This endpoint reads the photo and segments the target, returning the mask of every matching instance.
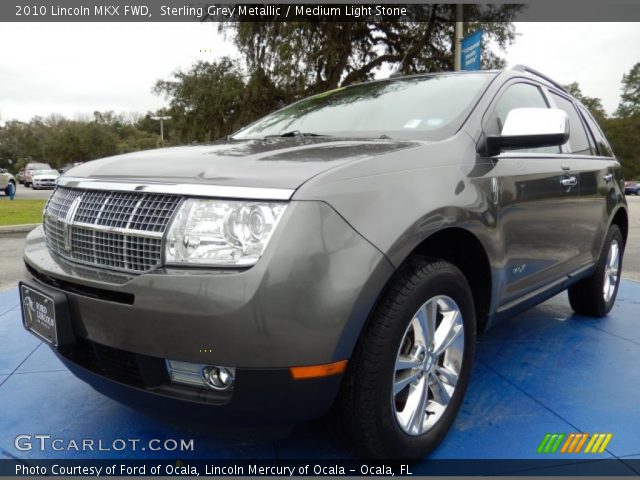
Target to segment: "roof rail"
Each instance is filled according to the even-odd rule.
[[[515,66],[510,70],[515,71],[529,73],[536,76],[541,78],[548,82],[554,86],[567,93],[569,93],[564,86],[563,86],[549,77],[538,71],[532,68],[520,64]]]

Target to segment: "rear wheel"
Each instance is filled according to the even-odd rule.
[[[622,235],[617,225],[612,225],[609,230],[599,259],[594,272],[591,276],[580,281],[570,287],[568,291],[570,304],[573,310],[577,313],[588,316],[599,317],[605,316],[614,305],[618,290],[620,279],[624,246]]]
[[[475,343],[475,315],[471,290],[463,274],[452,264],[422,257],[412,259],[388,290],[372,317],[351,359],[343,387],[341,402],[343,420],[360,449],[368,456],[379,458],[422,458],[437,446],[447,433],[459,409],[468,383]]]

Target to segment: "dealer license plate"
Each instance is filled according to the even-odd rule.
[[[56,321],[55,304],[52,298],[37,291],[31,287],[21,283],[21,295],[23,322],[26,328],[31,331],[44,340],[56,346],[58,345],[58,338]]]

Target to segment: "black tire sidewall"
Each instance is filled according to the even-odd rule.
[[[609,313],[615,303],[617,296],[621,279],[622,268],[622,264],[624,249],[623,237],[617,225],[612,225],[608,232],[604,247],[601,253],[597,268],[595,273],[599,279],[600,302],[602,307],[603,316]],[[618,267],[618,275],[613,295],[609,301],[605,301],[603,292],[604,282],[604,275],[607,264],[608,255],[610,247],[614,240],[617,240],[619,246]]]
[[[380,380],[377,390],[378,413],[385,440],[385,451],[394,452],[394,457],[420,458],[437,446],[447,433],[460,407],[469,381],[475,346],[475,315],[472,295],[466,279],[458,269],[448,264],[442,264],[446,266],[425,277],[422,282],[412,288],[400,308],[395,314],[400,321],[394,323],[387,347],[381,362]],[[394,367],[398,351],[406,330],[413,316],[426,301],[439,295],[445,295],[453,299],[459,307],[463,317],[465,340],[464,344],[465,348],[461,370],[455,392],[444,414],[433,428],[421,436],[411,436],[404,432],[397,422],[392,404],[392,388]]]

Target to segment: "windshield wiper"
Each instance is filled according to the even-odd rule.
[[[328,136],[330,135],[317,134],[315,133],[301,132],[298,130],[291,130],[293,131],[289,131],[282,134],[268,135],[263,138],[290,137],[311,137]]]

